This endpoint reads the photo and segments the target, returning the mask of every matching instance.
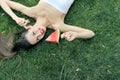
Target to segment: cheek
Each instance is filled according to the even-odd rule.
[[[42,39],[44,35],[39,35],[41,36],[37,36],[37,41],[41,40]]]

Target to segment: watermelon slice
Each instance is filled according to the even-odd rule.
[[[60,43],[59,42],[60,31],[58,30],[54,31],[54,32],[49,35],[51,36],[48,36],[48,37],[45,41],[56,43]]]

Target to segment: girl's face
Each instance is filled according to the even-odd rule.
[[[25,35],[27,39],[30,43],[34,45],[35,44],[41,40],[43,38],[46,31],[46,28],[44,27],[31,27],[28,31],[26,35]]]

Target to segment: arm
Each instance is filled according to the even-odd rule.
[[[10,8],[6,2],[6,0],[0,0],[0,5],[5,12],[14,20],[15,20],[17,24],[21,26],[25,26],[29,21],[24,19],[25,18],[21,18],[16,15],[15,14]]]
[[[61,36],[61,38],[65,38],[66,40],[71,41],[75,39],[76,38],[89,39],[95,36],[95,33],[93,31],[86,29],[75,26],[71,26],[71,25],[64,24],[64,26],[60,28],[62,30],[67,32],[64,32]]]
[[[88,39],[94,37],[95,35],[95,33],[93,31],[79,27],[65,24],[63,23],[58,24],[54,25],[54,29],[60,29],[60,31],[64,32],[61,36],[61,38],[64,38],[68,40],[69,41],[71,41],[75,39],[76,38]]]
[[[32,8],[30,7],[28,7],[17,2],[12,1],[10,0],[6,0],[6,2],[10,8],[14,9],[15,10],[19,11],[28,16],[34,18],[35,16],[32,12],[34,11],[30,9]]]
[[[9,15],[10,15],[10,18],[11,16],[13,20],[16,20],[18,18],[13,12],[10,8],[6,3],[5,0],[0,0],[0,5],[5,12]]]

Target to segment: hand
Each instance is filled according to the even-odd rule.
[[[26,18],[21,18],[19,17],[15,19],[16,23],[21,26],[25,26],[31,21],[24,19]]]
[[[77,32],[69,31],[67,32],[66,32],[62,34],[61,33],[61,38],[65,38],[66,40],[71,41],[75,39],[76,37],[77,39],[77,35],[78,33]]]
[[[29,26],[24,26],[24,28],[28,30],[28,29],[32,28],[32,25],[27,25]]]

